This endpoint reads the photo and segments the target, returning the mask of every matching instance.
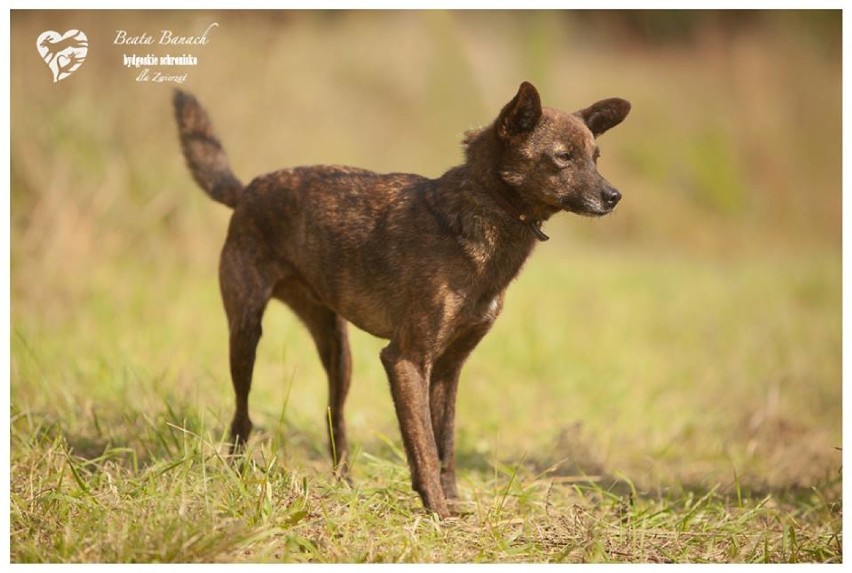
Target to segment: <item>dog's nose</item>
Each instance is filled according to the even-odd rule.
[[[602,199],[606,206],[611,209],[615,207],[621,198],[621,194],[615,189],[611,187],[608,187],[602,191]]]

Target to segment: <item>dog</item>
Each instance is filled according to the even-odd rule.
[[[247,187],[235,176],[209,116],[192,95],[176,89],[173,101],[182,153],[196,183],[214,200],[233,209],[219,265],[219,284],[229,327],[229,365],[237,403],[229,433],[234,453],[240,450],[252,431],[248,401],[262,317],[268,302],[274,298],[288,305],[310,331],[327,375],[329,390],[328,436],[335,473],[345,477],[348,469],[348,443],[343,411],[352,373],[347,323],[390,342],[379,354],[389,382],[409,466],[412,485],[427,509],[446,518],[458,497],[454,452],[455,403],[461,367],[500,314],[506,289],[539,242],[549,239],[540,226],[561,210],[588,216],[603,216],[613,211],[622,195],[597,172],[598,137],[624,120],[632,106],[624,99],[610,97],[572,114],[543,106],[534,85],[525,81],[490,126],[466,132],[464,139],[465,161],[436,179],[405,173],[380,174],[359,168],[325,165],[284,169],[256,177]]]

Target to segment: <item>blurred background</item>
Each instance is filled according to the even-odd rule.
[[[176,141],[170,102],[173,84],[134,81],[140,70],[122,67],[122,55],[190,53],[199,59],[180,88],[194,92],[212,115],[236,172],[245,182],[264,171],[301,164],[334,163],[436,176],[462,160],[460,142],[464,130],[489,123],[525,79],[537,85],[545,105],[574,111],[611,95],[630,99],[634,109],[624,124],[602,137],[600,170],[625,196],[616,213],[600,221],[557,215],[545,227],[552,240],[540,247],[509,295],[504,317],[471,361],[459,402],[461,454],[516,458],[548,441],[542,465],[569,455],[586,460],[582,471],[629,469],[652,482],[676,466],[678,477],[730,475],[730,467],[752,467],[762,483],[806,483],[839,467],[841,375],[841,11],[591,11],[65,12],[12,11],[11,19],[12,408],[81,413],[120,402],[162,408],[162,395],[214,413],[211,425],[222,429],[231,413],[224,320],[218,297],[215,268],[230,213],[197,190],[186,171]],[[308,337],[284,310],[274,309],[267,318],[254,397],[259,421],[276,418],[286,395],[294,424],[321,441],[325,385]],[[377,352],[383,343],[358,336],[352,411],[353,433],[369,442],[371,430],[398,436]],[[49,30],[83,29],[89,38],[88,58],[75,74],[56,84],[34,46],[39,33]],[[216,21],[205,46],[114,45],[115,33],[198,35]],[[494,377],[506,388],[495,394]]]
[[[380,12],[15,12],[12,21],[12,172],[14,253],[26,259],[56,257],[66,270],[91,249],[110,254],[163,241],[189,255],[210,256],[204,240],[198,253],[196,218],[216,211],[187,189],[174,139],[169,99],[173,84],[134,82],[140,69],[122,67],[122,55],[190,53],[198,57],[198,66],[178,69],[189,73],[186,84],[212,112],[238,173],[246,180],[263,171],[296,164],[329,163],[360,165],[379,171],[410,171],[436,176],[461,160],[459,140],[464,130],[490,122],[524,79],[540,89],[545,105],[576,110],[604,97],[621,96],[634,103],[630,120],[603,140],[602,172],[623,191],[628,201],[606,224],[557,216],[558,236],[656,249],[723,254],[742,250],[835,249],[839,255],[841,231],[841,138],[840,13],[836,11],[778,11]],[[33,44],[40,30],[82,28],[90,40],[88,60],[74,76],[54,85]],[[205,46],[113,45],[117,29],[158,38],[163,28],[182,35],[200,35],[214,21]]]

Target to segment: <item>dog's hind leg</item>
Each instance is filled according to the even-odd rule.
[[[271,281],[264,277],[257,266],[237,247],[228,241],[223,249],[220,264],[220,288],[229,326],[229,351],[230,371],[236,399],[236,407],[230,430],[230,436],[232,443],[232,453],[237,452],[246,442],[252,429],[252,423],[249,417],[248,406],[248,397],[250,392],[257,345],[262,335],[262,318],[268,301],[271,295]]]
[[[287,304],[307,327],[313,338],[328,379],[329,395],[328,403],[329,415],[327,422],[329,448],[336,476],[347,477],[349,466],[349,453],[344,414],[344,404],[349,390],[351,379],[351,358],[346,321],[333,311],[315,299],[304,285],[294,279],[281,282],[275,289],[274,296]]]
[[[351,360],[346,321],[335,313],[333,322],[324,318],[320,337],[314,336],[321,359],[328,376],[330,417],[328,430],[330,448],[336,474],[346,478],[349,468],[349,452],[344,415],[344,405],[351,382]]]

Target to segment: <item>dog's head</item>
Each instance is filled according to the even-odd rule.
[[[501,179],[526,199],[545,206],[553,212],[563,210],[590,216],[602,216],[612,211],[621,198],[621,194],[598,173],[597,160],[600,154],[597,143],[597,137],[624,120],[630,110],[630,102],[619,98],[605,99],[572,114],[555,109],[542,107],[538,92],[532,84],[523,82],[516,96],[503,108],[494,125],[497,137],[501,144],[502,154],[499,170]]]

